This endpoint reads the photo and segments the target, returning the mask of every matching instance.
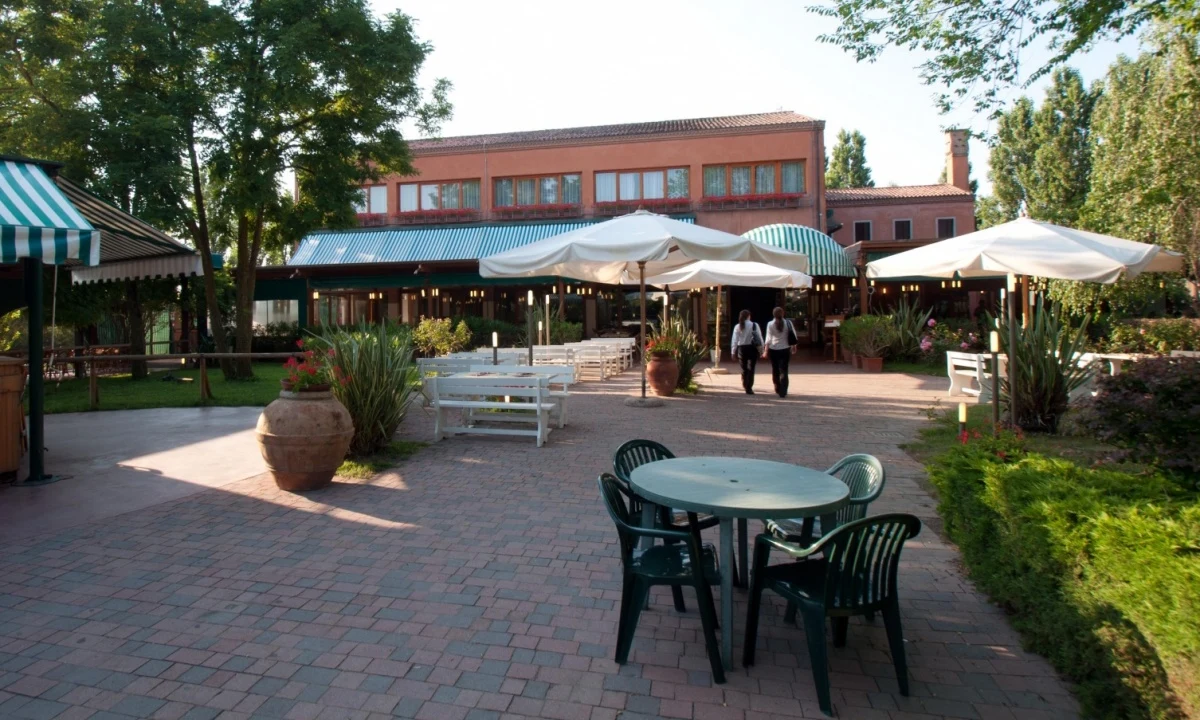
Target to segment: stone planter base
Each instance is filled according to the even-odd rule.
[[[879,357],[862,357],[860,360],[862,364],[861,366],[864,371],[874,373],[882,372],[883,364],[883,358]]]
[[[329,392],[284,392],[261,413],[257,426],[256,434],[263,457],[278,487],[286,491],[296,492],[314,490],[327,486],[345,457],[354,433],[351,417],[345,407]]]
[[[669,396],[674,395],[679,376],[679,370],[677,362],[672,355],[657,355],[651,354],[646,370],[647,382],[655,394],[661,396]]]

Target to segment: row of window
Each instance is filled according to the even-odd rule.
[[[716,198],[782,194],[802,194],[805,190],[803,161],[789,161],[741,165],[705,166],[703,170],[703,198]],[[623,172],[595,172],[595,203],[647,200],[688,199],[690,195],[690,176],[688,167],[679,167]],[[557,204],[578,205],[582,203],[581,175],[576,173],[532,177],[498,178],[493,181],[493,206],[499,208]],[[481,209],[481,184],[479,179],[436,183],[405,183],[399,185],[399,213],[437,210]],[[377,185],[364,191],[355,205],[358,213],[387,213],[387,186]]]
[[[912,219],[898,219],[893,221],[893,240],[900,241],[913,239]],[[937,218],[936,225],[937,239],[944,239],[956,236],[956,219],[952,217]],[[855,242],[872,241],[872,221],[854,221],[854,236]]]

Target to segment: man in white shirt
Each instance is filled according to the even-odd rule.
[[[758,326],[751,321],[751,314],[749,310],[742,310],[739,315],[738,323],[734,327],[731,342],[731,355],[738,359],[741,367],[742,383],[746,394],[753,395],[754,375],[757,361],[763,342],[761,333]]]

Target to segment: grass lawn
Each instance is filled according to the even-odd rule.
[[[946,377],[946,371],[944,366],[932,366],[924,363],[914,362],[885,361],[883,368],[884,372],[899,373],[903,373],[930,376]]]
[[[226,381],[219,368],[209,368],[208,374],[214,399],[202,404],[199,395],[199,369],[160,371],[152,372],[148,378],[138,381],[132,380],[129,375],[102,376],[99,380],[99,410],[114,410],[211,405],[222,406],[265,406],[278,397],[280,389],[279,381],[285,374],[281,363],[254,363],[255,378],[251,380]],[[47,382],[45,386],[45,410],[46,414],[88,411],[88,382],[85,378],[65,381],[61,383]],[[177,378],[191,378],[192,382],[176,382],[164,379],[168,375]]]
[[[377,453],[363,457],[346,459],[336,472],[338,476],[350,478],[368,479],[406,459],[428,444],[427,443],[410,441],[393,441]]]

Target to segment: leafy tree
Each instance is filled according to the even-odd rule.
[[[839,131],[832,153],[832,160],[828,165],[826,175],[826,187],[831,188],[850,188],[875,187],[866,159],[865,152],[866,139],[858,129],[851,132],[844,129]]]
[[[963,101],[971,101],[977,111],[995,108],[1002,102],[1001,90],[1035,81],[1101,39],[1127,36],[1152,21],[1159,21],[1194,35],[1200,30],[1200,5],[1196,0],[1079,2],[1071,0],[968,0],[959,3],[948,0],[828,0],[827,4],[812,8],[816,13],[837,20],[839,28],[819,39],[843,48],[861,61],[876,61],[888,46],[921,51],[930,58],[919,65],[920,76],[926,84],[946,89],[937,96],[943,112]],[[1023,64],[1028,49],[1048,48],[1052,54],[1046,62],[1029,73]]]
[[[977,229],[983,229],[1008,222],[1016,218],[1015,214],[1009,215],[996,196],[992,195],[977,198],[975,211]]]
[[[1139,241],[1156,243],[1185,254],[1193,281],[1200,277],[1200,53],[1195,36],[1165,31],[1154,36],[1152,49],[1134,60],[1122,58],[1110,68],[1105,93],[1097,105],[1092,127],[1094,155],[1090,193],[1082,214],[1089,228]],[[1193,284],[1192,304],[1200,310]]]
[[[1069,68],[1061,68],[1054,71],[1052,82],[1040,107],[1035,108],[1028,98],[1020,98],[1010,110],[1000,115],[990,157],[990,177],[998,207],[1004,217],[1015,218],[1023,205],[1030,217],[1068,226],[1079,226],[1079,214],[1089,191],[1092,151],[1090,137],[1091,116],[1099,93],[1099,88],[1085,89],[1079,72]]]

